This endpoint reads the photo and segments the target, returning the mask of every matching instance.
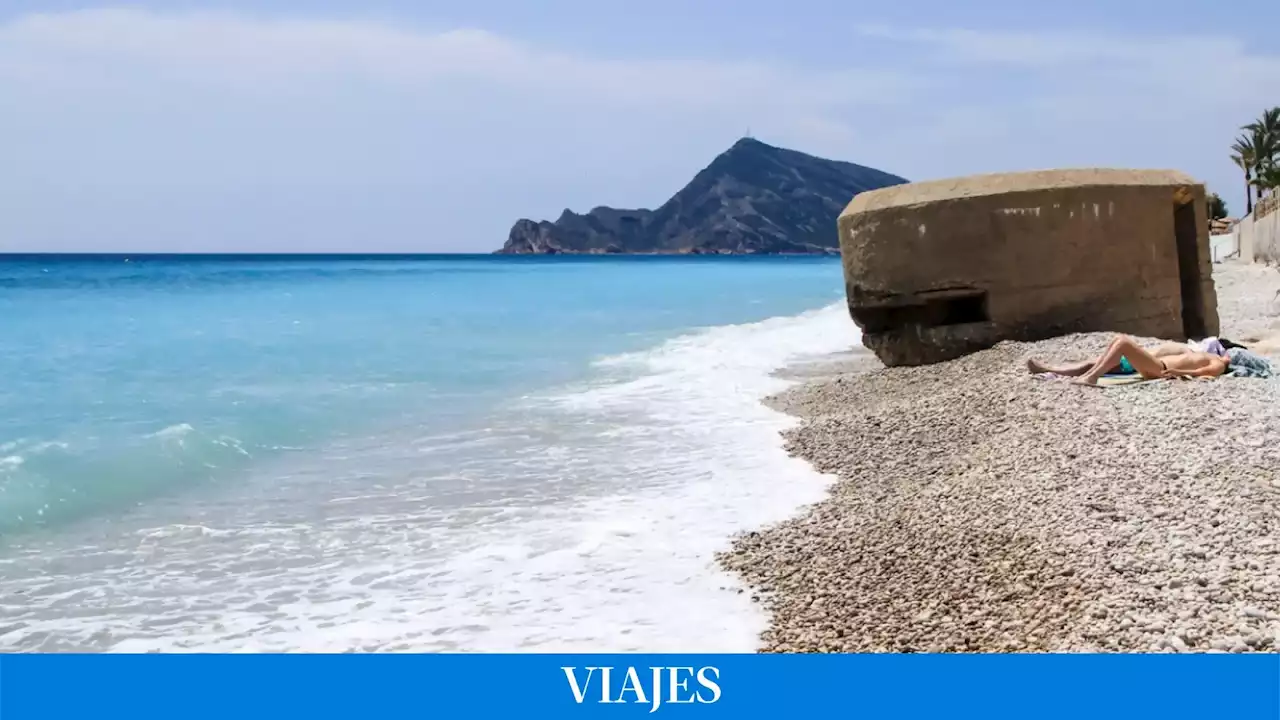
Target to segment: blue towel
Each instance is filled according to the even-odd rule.
[[[1234,377],[1271,378],[1273,374],[1270,364],[1266,359],[1242,348],[1231,348],[1227,352],[1230,361],[1229,370],[1229,375]]]

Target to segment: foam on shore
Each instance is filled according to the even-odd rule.
[[[780,432],[796,421],[760,402],[793,384],[774,372],[794,362],[847,349],[859,339],[841,304],[801,314],[686,333],[643,352],[601,358],[588,382],[511,402],[494,415],[488,427],[413,438],[379,437],[371,447],[335,446],[304,464],[261,468],[268,482],[245,482],[238,494],[206,498],[199,520],[136,529],[134,547],[113,548],[111,561],[96,547],[29,548],[30,563],[48,568],[9,585],[27,598],[24,607],[6,609],[10,624],[0,644],[15,649],[63,650],[95,647],[117,651],[752,651],[766,622],[757,605],[714,560],[735,533],[793,516],[802,504],[822,499],[830,479],[782,450]],[[299,516],[300,498],[317,507],[309,516]],[[92,571],[64,571],[93,562]],[[58,609],[74,602],[73,615]]]

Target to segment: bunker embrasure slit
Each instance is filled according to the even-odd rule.
[[[905,302],[886,306],[860,306],[852,308],[852,313],[865,333],[879,333],[909,326],[924,328],[949,326],[990,321],[986,290],[950,290],[918,295]]]

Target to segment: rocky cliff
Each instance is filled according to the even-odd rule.
[[[606,253],[838,253],[836,219],[852,197],[863,191],[906,182],[903,178],[860,165],[823,159],[744,138],[713,160],[693,180],[656,210],[622,210],[599,206],[583,216],[567,210],[554,222],[516,221],[500,254]]]

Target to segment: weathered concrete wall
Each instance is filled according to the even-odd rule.
[[[1257,261],[1254,256],[1253,229],[1253,220],[1252,216],[1244,216],[1233,228],[1233,234],[1235,238],[1236,245],[1239,249],[1239,255],[1241,259],[1253,262]]]
[[[1261,218],[1253,221],[1253,251],[1255,260],[1269,264],[1280,264],[1280,212],[1274,212]]]
[[[1190,204],[1192,217],[1183,216],[1182,231],[1196,235],[1189,262],[1197,279],[1195,304],[1209,334],[1217,333],[1216,295],[1211,281],[1211,254],[1206,230],[1203,187],[1181,174],[1164,171],[1081,170],[993,175],[905,185],[862,193],[851,202],[838,221],[850,313],[863,329],[864,343],[889,365],[928,363],[953,358],[1007,339],[1034,340],[1072,332],[1107,330],[1174,339],[1184,338],[1183,297],[1175,222],[1175,204]]]
[[[1237,243],[1241,250],[1241,257],[1250,261],[1269,264],[1280,264],[1280,194],[1257,204],[1253,214],[1242,219],[1235,227],[1233,231],[1237,238]]]

